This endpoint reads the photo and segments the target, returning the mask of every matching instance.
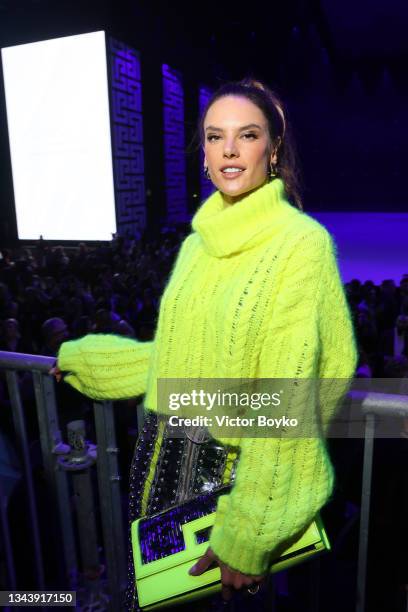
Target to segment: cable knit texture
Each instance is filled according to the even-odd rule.
[[[124,397],[146,390],[145,407],[157,411],[157,378],[308,378],[337,379],[337,384],[322,386],[315,403],[304,403],[300,390],[293,399],[300,409],[323,419],[323,434],[355,372],[357,353],[350,315],[338,270],[333,240],[325,228],[305,213],[295,208],[286,200],[282,180],[275,179],[228,207],[220,194],[215,191],[194,215],[191,234],[183,242],[170,279],[162,297],[154,343],[145,343],[109,336],[92,336],[62,345],[58,365],[73,372],[66,380],[93,398]],[[231,567],[249,574],[263,574],[282,545],[307,526],[332,493],[334,481],[333,470],[323,437],[316,436],[308,438],[242,438],[239,442],[240,457],[234,486],[231,493],[220,498],[210,543],[216,555]]]
[[[86,336],[79,340],[62,343],[58,356],[58,366],[64,372],[68,372],[63,379],[79,391],[96,400],[111,400],[131,398],[143,394],[146,389],[147,373],[153,342],[138,342],[132,339],[112,335],[97,334]]]

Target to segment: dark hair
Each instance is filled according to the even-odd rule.
[[[199,135],[201,144],[204,144],[204,122],[207,112],[214,102],[223,97],[230,96],[238,96],[247,98],[261,110],[267,120],[270,138],[273,146],[278,147],[276,173],[283,180],[287,197],[292,204],[303,211],[299,165],[290,126],[287,117],[287,113],[281,100],[277,94],[260,82],[252,79],[245,79],[240,81],[227,83],[221,86],[210,98],[201,116],[199,123]]]

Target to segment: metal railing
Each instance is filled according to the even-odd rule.
[[[31,468],[25,418],[19,387],[18,371],[31,371],[33,378],[43,464],[47,482],[55,503],[51,511],[58,513],[67,588],[74,589],[79,564],[75,541],[74,525],[70,502],[69,473],[61,467],[59,459],[64,447],[59,427],[53,376],[47,374],[55,362],[55,358],[4,352],[0,352],[0,371],[5,369],[16,439],[20,451],[28,497],[29,519],[33,537],[37,587],[40,591],[45,589],[43,554],[39,526],[36,495]],[[94,413],[97,449],[97,469],[99,501],[109,593],[109,610],[117,612],[121,609],[123,593],[126,585],[126,537],[123,524],[118,461],[113,407],[111,402],[94,403]],[[358,405],[365,420],[363,472],[361,498],[357,583],[356,612],[365,612],[367,561],[373,453],[376,424],[376,417],[408,417],[408,396],[372,392],[350,391],[348,398]],[[1,503],[1,529],[9,578],[9,590],[16,590],[16,578],[12,544],[8,535],[6,507]],[[318,595],[314,607],[318,610]]]
[[[74,523],[71,508],[69,472],[63,468],[60,459],[66,447],[63,443],[59,425],[53,377],[48,373],[55,362],[55,358],[0,351],[0,370],[5,371],[16,441],[21,459],[28,500],[28,513],[33,542],[37,590],[45,590],[44,561],[39,525],[38,506],[30,462],[29,441],[27,437],[26,421],[19,386],[18,371],[32,372],[38,422],[43,470],[53,504],[49,511],[58,514],[66,583],[63,588],[74,590],[78,572],[78,553],[76,549]],[[94,402],[94,411],[97,451],[96,463],[100,511],[102,527],[104,559],[106,564],[109,600],[108,609],[115,612],[121,609],[123,595],[126,585],[126,537],[123,523],[118,458],[112,402]],[[10,590],[16,590],[16,578],[14,552],[10,538],[7,505],[3,498],[1,506],[1,535],[3,539]]]
[[[370,507],[373,458],[374,444],[377,417],[388,419],[392,417],[408,418],[408,395],[376,393],[354,391],[350,393],[352,401],[359,403],[361,411],[365,418],[364,447],[363,469],[361,499],[357,581],[357,591],[356,612],[365,612],[367,567],[368,555]],[[407,599],[407,611],[408,609],[408,597]]]

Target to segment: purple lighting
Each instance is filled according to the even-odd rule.
[[[138,53],[133,49],[110,37],[109,42],[111,116],[115,190],[118,232],[123,235],[128,231],[133,235],[144,229],[146,221],[144,170],[143,125],[141,102],[141,90],[140,61]]]
[[[408,226],[408,214],[402,213],[362,213],[314,212],[310,214],[326,227],[333,236],[338,248],[338,260],[343,282],[348,282],[354,278],[358,278],[362,281],[371,280],[376,284],[380,284],[384,279],[393,279],[398,286],[403,274],[408,273],[408,250],[407,246]]]
[[[167,221],[171,223],[186,222],[189,218],[187,207],[186,173],[185,152],[184,117],[184,101],[183,86],[181,74],[165,64],[162,67],[163,97],[164,148],[166,202],[167,210]]]
[[[204,200],[209,197],[214,190],[214,187],[211,182],[205,176],[203,170],[204,153],[200,150],[200,190],[201,200]],[[199,112],[200,118],[204,111],[210,99],[212,94],[211,90],[203,86],[199,86]]]

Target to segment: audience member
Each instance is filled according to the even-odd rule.
[[[42,330],[43,342],[41,353],[48,356],[56,356],[61,345],[69,337],[68,328],[64,320],[58,317],[52,317],[44,322],[41,329]]]

